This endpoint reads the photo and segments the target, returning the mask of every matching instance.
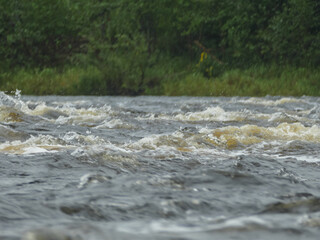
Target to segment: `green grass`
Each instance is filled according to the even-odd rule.
[[[194,73],[190,70],[180,73],[175,73],[172,69],[168,71],[159,67],[146,74],[150,77],[146,79],[144,94],[146,95],[189,96],[264,96],[268,95],[299,96],[305,95],[314,96],[320,96],[320,69],[304,68],[298,68],[287,66],[283,67],[275,66],[254,66],[246,70],[234,69],[228,70],[218,77],[208,79],[199,73]],[[19,71],[8,73],[0,73],[0,90],[10,92],[18,89],[22,91],[22,94],[31,95],[64,95],[103,94],[108,85],[104,83],[103,75],[98,68],[94,67],[82,68],[72,67],[62,71],[51,68],[40,70],[28,70],[20,69]]]
[[[22,94],[29,95],[77,95],[82,93],[79,90],[80,82],[82,78],[88,75],[94,76],[97,72],[97,68],[92,67],[84,69],[78,68],[70,68],[62,72],[52,68],[48,68],[41,70],[28,70],[22,69],[16,72],[12,73],[6,73],[0,74],[0,85],[1,91],[11,92],[17,89],[21,90]]]
[[[168,80],[163,83],[164,95],[177,96],[182,95],[205,96],[261,96],[272,95],[295,96],[309,95],[310,96],[320,96],[320,69],[314,69],[287,67],[281,67],[271,66],[267,67],[263,66],[257,66],[244,70],[235,69],[227,71],[219,77],[208,79],[198,74],[191,74],[184,78],[177,81],[172,81]]]

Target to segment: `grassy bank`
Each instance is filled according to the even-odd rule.
[[[165,95],[182,95],[205,96],[261,96],[272,95],[295,96],[309,95],[310,96],[320,96],[320,70],[301,68],[288,67],[280,68],[275,66],[271,67],[256,66],[245,70],[234,69],[225,72],[220,76],[212,79],[208,79],[196,74],[191,74],[180,80],[176,81],[167,80],[164,84],[163,93]]]
[[[194,71],[180,73],[164,74],[166,71],[161,71],[153,78],[153,83],[149,84],[151,78],[147,80],[141,92],[142,95],[157,95],[178,96],[182,95],[197,96],[259,96],[272,95],[295,96],[309,95],[310,96],[320,96],[320,69],[270,66],[254,66],[245,70],[235,69],[226,71],[218,77],[210,78],[203,77],[203,75]],[[79,68],[74,67],[61,71],[51,68],[40,70],[25,70],[21,69],[14,72],[0,74],[0,90],[8,92],[14,91],[17,89],[21,90],[22,94],[33,95],[110,95],[110,90],[108,93],[108,82],[104,79],[107,73],[103,73],[97,67]]]
[[[16,88],[22,91],[22,94],[29,95],[77,95],[82,93],[79,90],[80,80],[89,75],[93,76],[98,74],[97,69],[93,68],[84,69],[76,68],[70,68],[64,71],[59,71],[55,69],[51,68],[47,68],[43,70],[29,70],[21,69],[14,72],[0,74],[0,86],[1,90],[9,93],[15,91]]]

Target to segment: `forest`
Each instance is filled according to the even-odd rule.
[[[52,94],[61,95],[171,95],[224,96],[237,95],[242,96],[285,95],[320,95],[320,0],[262,0],[258,1],[246,0],[105,0],[0,0],[0,90],[10,92],[20,88],[23,94],[42,95]]]

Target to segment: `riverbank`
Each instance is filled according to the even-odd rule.
[[[234,69],[228,70],[216,77],[207,78],[197,71],[188,71],[174,72],[168,75],[165,70],[159,71],[155,74],[148,76],[138,85],[141,89],[138,91],[139,95],[196,96],[264,96],[268,95],[299,96],[305,95],[312,96],[320,96],[320,70],[312,68],[297,68],[288,66],[284,67],[272,66],[254,66],[247,69]],[[71,67],[64,70],[58,70],[54,68],[48,68],[41,70],[28,70],[22,69],[12,72],[0,73],[0,86],[1,90],[9,93],[19,89],[26,95],[112,95],[112,91],[108,88],[110,83],[110,79],[105,79],[108,74],[93,66],[85,68]],[[126,92],[122,92],[119,88],[116,95],[137,95]]]

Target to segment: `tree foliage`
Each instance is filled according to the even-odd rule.
[[[170,65],[177,64],[176,58],[184,59],[185,66],[177,65],[177,71],[182,71],[192,65],[196,71],[200,71],[205,77],[214,77],[229,68],[240,67],[244,68],[253,64],[262,63],[291,64],[301,66],[318,66],[320,62],[320,4],[318,0],[282,0],[278,1],[266,0],[257,1],[249,0],[160,0],[61,0],[0,0],[0,64],[2,68],[26,67],[31,68],[58,67],[67,65],[96,66],[101,70],[101,74],[95,75],[98,93],[117,94],[138,94],[144,92],[146,88],[157,84],[160,78],[169,74],[158,73],[157,67],[171,61]],[[90,80],[84,78],[83,86]],[[205,53],[207,58],[199,60]],[[84,92],[88,89],[84,87]]]
[[[79,19],[76,18],[75,11],[76,6],[71,6],[71,2],[64,0],[36,0],[32,1],[24,0],[11,0],[13,1],[0,0],[0,7],[1,11],[0,20],[0,40],[1,44],[0,51],[1,60],[11,66],[54,66],[62,64],[73,54],[79,51],[81,40],[79,33],[81,27]]]

